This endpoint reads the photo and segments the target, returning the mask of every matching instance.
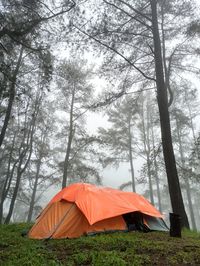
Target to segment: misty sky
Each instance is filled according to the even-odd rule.
[[[131,175],[129,169],[130,168],[128,163],[120,164],[119,168],[110,167],[110,166],[103,170],[102,174],[103,178],[102,182],[104,186],[109,186],[114,188],[118,188],[121,184],[126,182],[131,181]],[[87,112],[87,118],[86,120],[88,133],[94,134],[97,133],[98,127],[102,127],[106,128],[109,127],[109,123],[106,118],[104,109],[97,112]],[[102,62],[101,58],[97,58],[91,52],[86,52],[84,56],[85,59],[88,60],[88,65],[93,67],[94,73],[92,81],[93,87],[94,87],[95,95],[97,95],[106,88],[106,84],[104,80],[96,75],[95,74],[96,70],[98,73],[98,67]],[[69,53],[68,47],[63,43],[59,45],[59,46],[56,52],[56,56],[58,60],[61,59],[69,59],[71,55]],[[142,163],[141,159],[134,160],[134,164],[136,179],[139,174],[138,172],[140,169]],[[51,188],[45,197],[48,201],[51,196],[60,190],[61,186],[55,188]],[[194,79],[194,75],[191,75],[189,78],[195,85],[199,92],[199,101],[200,99],[200,80]],[[197,129],[200,129],[200,121],[199,116],[196,122]],[[141,192],[142,186],[138,187],[137,185],[138,192]],[[131,186],[125,190],[131,191]],[[198,0],[197,1],[200,7],[200,1]]]

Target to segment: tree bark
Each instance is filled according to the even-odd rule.
[[[162,143],[165,164],[166,170],[169,189],[170,196],[173,212],[181,216],[182,227],[186,227],[189,228],[189,224],[187,214],[186,214],[182,196],[180,186],[176,165],[173,147],[172,142],[171,129],[169,116],[168,105],[167,90],[165,84],[164,78],[162,58],[161,49],[161,45],[158,26],[157,11],[157,0],[152,0],[150,1],[152,13],[152,29],[154,45],[155,70],[156,75],[157,95],[158,106],[159,110],[161,131]]]

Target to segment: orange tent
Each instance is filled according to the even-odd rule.
[[[126,192],[115,189],[95,186],[90,184],[80,183],[76,183],[65,188],[55,195],[39,216],[31,230],[29,232],[29,237],[38,239],[51,238],[73,238],[88,234],[105,231],[127,230],[127,225],[122,215],[135,212],[140,212],[143,216],[143,222],[151,229],[149,225],[151,223],[154,228],[157,229],[166,231],[167,229],[162,219],[162,214],[142,196],[132,192]]]

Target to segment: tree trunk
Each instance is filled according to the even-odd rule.
[[[19,57],[17,63],[16,67],[13,74],[10,87],[9,96],[8,106],[6,112],[5,118],[3,124],[3,126],[1,130],[0,137],[0,147],[1,147],[5,136],[8,125],[10,118],[12,109],[13,101],[14,103],[15,93],[15,88],[17,77],[18,72],[21,64],[23,52],[23,48],[21,48]]]
[[[190,184],[188,179],[185,180],[186,190],[187,196],[189,208],[191,221],[192,227],[193,230],[197,230],[197,228],[195,218],[193,204],[192,205],[191,191]]]
[[[146,131],[147,129],[146,140],[146,150],[147,160],[148,176],[149,180],[150,196],[151,202],[153,205],[155,204],[154,199],[153,188],[152,175],[151,171],[152,163],[150,156],[151,151],[150,142],[150,133],[149,135],[150,127],[150,119],[149,114],[150,116],[149,103],[149,96],[147,99],[147,127]]]
[[[156,185],[157,190],[158,202],[158,207],[160,212],[162,212],[161,196],[160,193],[159,179],[158,174],[158,168],[156,156],[155,145],[154,129],[153,125],[152,116],[151,117],[151,131],[152,137],[153,153],[153,161],[155,173]]]
[[[29,211],[27,219],[27,222],[31,222],[33,212],[35,201],[36,194],[37,190],[38,183],[40,170],[41,164],[41,156],[38,160],[37,167],[36,175],[34,184],[33,191],[30,204]]]
[[[75,91],[75,87],[73,90],[71,103],[70,112],[70,120],[69,131],[67,147],[65,158],[64,164],[64,168],[62,184],[62,188],[66,187],[67,183],[68,174],[69,164],[69,160],[71,149],[72,142],[73,138],[74,131],[73,126],[73,115],[74,103]]]
[[[36,105],[30,127],[27,137],[27,139],[25,142],[25,136],[24,134],[24,138],[21,143],[26,145],[26,147],[20,154],[19,159],[19,163],[17,167],[17,174],[16,181],[15,185],[14,190],[9,208],[8,214],[5,220],[5,224],[8,224],[10,221],[13,211],[19,188],[20,184],[21,178],[24,172],[28,166],[32,153],[33,138],[35,126],[36,118],[39,108],[40,107]],[[23,161],[27,154],[27,153],[29,149],[29,153],[27,158],[25,162],[23,167],[22,168]]]
[[[152,183],[151,174],[151,167],[150,152],[149,135],[149,130],[148,113],[148,109],[147,112],[147,126],[145,126],[145,120],[144,115],[145,117],[144,104],[144,100],[142,97],[142,109],[141,116],[142,130],[143,140],[144,152],[146,157],[147,169],[147,177],[149,185],[149,189],[150,199],[151,203],[154,205],[153,187]],[[142,96],[143,98],[143,93]]]
[[[3,205],[8,193],[8,192],[11,182],[13,175],[14,170],[13,172],[13,170],[10,172],[12,156],[13,155],[13,151],[15,142],[16,132],[15,132],[12,143],[11,150],[9,157],[7,171],[6,178],[3,184],[2,192],[1,194],[0,211],[0,224],[2,224],[3,218]],[[15,167],[15,163],[14,166],[12,167]]]
[[[200,226],[200,214],[199,203],[200,195],[197,193],[195,193],[194,200],[194,205],[195,215],[197,223],[197,227],[199,230]]]
[[[148,176],[149,186],[150,196],[150,200],[153,205],[155,204],[154,200],[153,189],[152,179],[151,172],[151,163],[149,155],[149,153],[147,153],[147,170]]]
[[[145,120],[144,115],[145,117],[144,110],[144,100],[142,103],[142,118],[141,116],[142,122],[141,120],[142,126],[143,142],[144,150],[146,157],[147,169],[147,173],[149,186],[150,200],[153,205],[154,205],[153,187],[152,183],[151,174],[151,169],[150,152],[149,135],[149,123],[148,118],[149,120],[148,113],[148,109],[147,112],[147,127],[145,127]]]
[[[195,135],[195,131],[193,119],[192,114],[190,103],[188,102],[188,98],[187,91],[185,88],[185,100],[188,108],[189,114],[190,125],[192,132],[194,144],[196,144],[197,139]],[[198,145],[195,145],[195,149],[194,150],[198,159],[200,159],[199,156],[199,150]]]
[[[158,26],[157,13],[157,0],[151,0],[152,20],[152,29],[154,45],[155,69],[156,76],[157,94],[157,98],[159,110],[161,130],[162,142],[163,151],[168,182],[170,196],[173,212],[180,215],[182,223],[182,227],[186,227],[189,228],[189,224],[187,214],[186,214],[182,196],[179,182],[174,153],[172,142],[170,121],[169,117],[168,104],[167,92],[164,79],[163,67],[161,50],[161,46]]]
[[[131,117],[129,117],[128,126],[128,131],[129,137],[128,135],[129,143],[129,159],[131,171],[132,184],[132,188],[133,192],[136,192],[135,181],[134,168],[133,163],[132,148],[132,141],[131,126]]]
[[[15,185],[14,190],[11,201],[9,208],[9,210],[4,223],[7,224],[9,223],[12,215],[15,203],[16,200],[19,187],[21,178],[20,169],[18,168],[16,181]],[[20,164],[21,166],[22,161]]]
[[[172,104],[173,100],[173,95],[170,84],[170,80],[171,66],[171,60],[172,58],[170,56],[168,67],[167,66],[166,53],[165,40],[164,23],[164,14],[163,5],[162,3],[161,7],[162,23],[161,21],[162,43],[162,50],[164,73],[163,72],[165,79],[165,84],[167,91],[168,89],[169,95],[168,107]]]
[[[184,178],[186,189],[187,198],[189,207],[191,221],[193,230],[197,230],[196,225],[194,214],[192,201],[191,196],[191,191],[189,181],[187,177],[185,178]],[[185,161],[183,149],[182,145],[182,141],[181,136],[179,123],[178,122],[176,117],[176,127],[178,139],[179,149],[181,160],[181,165],[184,171],[185,167]]]

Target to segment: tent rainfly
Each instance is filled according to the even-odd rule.
[[[91,184],[81,183],[77,183],[68,186],[55,195],[38,217],[35,223],[28,234],[30,238],[39,239],[44,239],[51,238],[55,239],[64,238],[75,238],[86,235],[109,231],[127,231],[129,224],[137,225],[138,217],[136,222],[135,218],[140,216],[140,223],[150,230],[169,231],[163,220],[161,213],[142,196],[132,192],[126,192],[115,189],[104,187],[98,187]]]

